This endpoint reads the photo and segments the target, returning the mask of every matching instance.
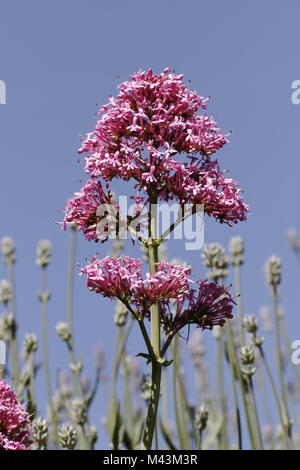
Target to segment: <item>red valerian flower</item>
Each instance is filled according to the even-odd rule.
[[[175,312],[162,311],[162,321],[164,329],[167,333],[178,332],[185,326],[191,324],[195,324],[203,329],[212,329],[215,325],[224,326],[226,319],[233,318],[232,312],[235,302],[227,289],[223,286],[207,280],[201,280],[196,283],[198,289],[195,289],[194,284],[190,287],[188,291],[175,305]]]
[[[14,391],[4,379],[0,378],[0,450],[28,450],[32,442],[29,437],[30,435],[30,421],[29,416],[18,400]]]
[[[106,204],[113,205],[112,195],[107,184],[107,195],[103,190],[101,183],[90,179],[83,187],[80,192],[75,193],[73,199],[70,199],[66,204],[64,221],[61,228],[66,229],[67,225],[73,224],[77,225],[79,230],[83,232],[87,240],[94,240],[98,241],[99,233],[97,233],[97,226],[101,220],[105,218],[105,214],[97,215],[98,209],[101,206]],[[104,239],[108,238],[105,234]]]
[[[125,179],[133,178],[148,185],[154,177],[150,170],[154,167],[168,165],[168,161],[173,154],[180,153],[210,155],[227,143],[223,132],[210,117],[203,113],[198,115],[199,109],[206,109],[203,98],[183,84],[183,75],[171,74],[169,68],[157,76],[150,70],[146,72],[139,72],[131,76],[131,80],[118,85],[120,91],[116,99],[111,97],[108,104],[104,105],[98,113],[101,117],[97,123],[93,132],[88,134],[78,153],[88,152],[85,171],[95,177],[101,177],[108,181],[115,177]],[[148,150],[148,158],[144,159],[142,154],[144,150]]]
[[[126,181],[133,178],[136,182],[135,187],[138,191],[145,191],[147,195],[146,202],[150,193],[155,193],[159,199],[177,199],[181,205],[190,202],[197,204],[204,204],[204,212],[229,225],[245,220],[249,207],[244,203],[241,195],[242,191],[234,180],[225,177],[216,160],[212,161],[209,156],[213,154],[227,142],[225,135],[212,118],[203,113],[206,108],[203,98],[183,84],[183,76],[170,73],[168,68],[163,73],[156,75],[150,70],[146,72],[139,72],[131,76],[131,80],[120,84],[117,98],[111,97],[109,103],[103,106],[99,112],[100,117],[93,132],[88,134],[78,153],[87,153],[85,171],[94,178],[102,178],[107,182],[117,177]]]
[[[189,277],[190,269],[185,266],[174,266],[166,262],[157,263],[157,272],[153,274],[147,273],[145,279],[142,274],[142,261],[127,256],[123,256],[118,258],[107,257],[101,260],[95,259],[88,265],[81,269],[81,272],[87,276],[87,285],[91,290],[101,294],[106,297],[117,298],[123,301],[127,304],[132,304],[145,314],[149,313],[150,306],[155,303],[169,299],[179,299],[183,297],[188,289]]]

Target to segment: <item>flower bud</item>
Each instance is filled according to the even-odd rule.
[[[208,406],[203,405],[201,407],[197,409],[195,418],[196,424],[197,429],[201,432],[206,428],[208,419],[209,417],[209,411],[207,407]]]
[[[37,252],[36,250],[37,256],[36,261],[37,265],[43,268],[45,268],[51,261],[51,254],[52,246],[49,240],[43,240],[43,239],[38,242],[37,248]]]
[[[13,239],[9,237],[3,237],[1,240],[1,252],[4,258],[4,262],[6,265],[10,265],[14,264],[16,260],[15,251],[15,245]]]
[[[298,235],[295,229],[294,228],[290,228],[287,233],[288,240],[293,251],[298,252],[300,251],[300,243]]]
[[[59,442],[61,446],[63,449],[72,450],[74,449],[77,443],[77,435],[76,431],[71,424],[65,424],[60,427],[58,435],[59,435]]]
[[[12,286],[10,282],[4,279],[0,282],[0,301],[4,303],[5,305],[12,300],[13,295]]]
[[[87,421],[87,406],[86,402],[82,399],[81,398],[77,398],[72,401],[72,409],[74,417],[76,424],[80,425],[84,425]]]
[[[17,328],[17,325],[15,321],[14,316],[12,313],[6,313],[8,314],[3,314],[0,318],[0,339],[1,339],[5,341],[10,341],[15,337],[15,333]]]
[[[252,333],[256,333],[256,332],[258,328],[258,320],[256,316],[254,315],[247,315],[243,320],[243,325],[247,332]]]
[[[226,256],[224,248],[218,243],[213,243],[204,245],[203,252],[201,256],[204,260],[204,265],[212,269],[207,274],[208,278],[216,282],[221,278],[225,278],[229,274],[228,265],[228,260]]]
[[[61,339],[69,344],[70,344],[72,336],[70,328],[68,324],[64,322],[59,322],[56,326],[56,330],[58,334]]]
[[[26,360],[30,355],[31,353],[36,351],[38,346],[38,341],[37,336],[33,333],[29,333],[25,335],[25,337],[23,345],[23,355]]]
[[[231,259],[231,263],[236,266],[243,264],[244,260],[244,255],[243,257],[244,251],[244,246],[242,237],[238,236],[231,238],[229,244],[229,250],[232,256]]]
[[[248,365],[253,364],[255,360],[254,351],[253,347],[251,346],[243,346],[240,350],[240,354],[241,360],[243,365]]]
[[[39,417],[33,421],[32,426],[32,434],[34,442],[33,448],[36,450],[46,450],[47,448],[48,432],[48,421]]]
[[[274,287],[280,284],[281,278],[281,270],[282,272],[281,264],[281,260],[278,256],[274,255],[272,255],[272,256],[268,258],[266,263],[265,265],[265,269],[266,279],[269,284]]]

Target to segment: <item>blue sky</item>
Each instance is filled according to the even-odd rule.
[[[39,238],[49,238],[53,245],[53,262],[49,270],[49,285],[53,294],[49,305],[50,349],[53,364],[68,364],[65,349],[57,342],[54,327],[58,321],[66,318],[65,287],[69,237],[54,223],[63,216],[58,212],[73,192],[79,189],[83,166],[78,161],[79,134],[84,134],[94,127],[97,104],[106,103],[109,95],[115,93],[117,84],[139,69],[152,69],[158,73],[167,66],[191,80],[191,85],[201,96],[211,96],[208,110],[224,130],[232,131],[229,144],[219,152],[220,165],[239,181],[245,192],[243,197],[252,209],[248,221],[230,229],[211,220],[206,221],[205,242],[219,241],[227,246],[230,236],[239,234],[245,238],[247,261],[243,269],[244,304],[246,312],[257,313],[260,307],[269,302],[261,267],[269,255],[276,253],[283,258],[282,303],[287,312],[287,320],[293,340],[300,336],[299,314],[297,310],[299,275],[297,263],[289,249],[286,237],[286,228],[293,226],[300,231],[299,196],[299,136],[300,106],[291,103],[291,83],[300,78],[299,61],[299,22],[300,6],[298,1],[277,2],[199,1],[122,1],[69,0],[48,2],[12,0],[0,5],[0,79],[5,81],[7,89],[7,103],[0,106],[0,148],[1,162],[0,185],[0,235],[12,235],[17,245],[18,263],[16,267],[18,317],[21,325],[21,336],[27,331],[40,331],[40,312],[35,293],[40,283],[39,270],[35,263],[35,249]],[[103,343],[109,363],[115,331],[112,321],[113,309],[109,301],[100,299],[86,290],[83,280],[76,277],[75,307],[76,347],[83,350],[88,372],[92,371],[93,344]],[[177,241],[170,252],[193,262],[195,276],[206,274],[198,254],[184,252],[183,242]],[[95,253],[97,247],[79,238],[77,260],[82,265],[85,258]],[[39,393],[42,401],[44,392],[41,379]],[[5,277],[4,266],[0,267],[0,276]],[[99,419],[104,408],[100,403]]]

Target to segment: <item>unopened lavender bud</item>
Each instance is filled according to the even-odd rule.
[[[68,324],[64,322],[59,322],[56,326],[56,330],[59,336],[62,340],[63,341],[67,342],[70,346],[72,336],[70,328]]]
[[[0,318],[0,339],[4,340],[5,341],[11,341],[15,336],[16,331],[17,329],[17,325],[15,321],[14,316],[12,313],[6,313],[8,314],[3,314]]]
[[[34,443],[33,448],[36,450],[46,450],[47,448],[48,432],[48,421],[39,417],[33,421],[32,426],[32,434]]]
[[[288,240],[293,251],[294,250],[296,252],[300,251],[300,243],[298,235],[295,229],[294,228],[290,228],[287,233]]]
[[[37,265],[43,268],[45,268],[51,261],[51,254],[52,246],[49,240],[41,240],[38,242],[37,249],[37,256],[36,261]]]
[[[217,282],[220,278],[224,278],[229,275],[228,264],[228,260],[226,256],[224,248],[218,243],[205,244],[201,255],[204,260],[204,265],[212,269],[206,275],[213,281]]]
[[[72,409],[74,417],[76,424],[80,425],[84,425],[87,421],[87,406],[86,402],[82,399],[81,398],[77,398],[72,401]]]
[[[244,260],[244,255],[243,257],[244,251],[244,245],[242,237],[238,236],[231,238],[229,244],[229,250],[232,256],[231,259],[231,263],[236,266],[243,264]]]
[[[280,284],[281,278],[281,274],[282,270],[281,265],[281,260],[278,256],[274,255],[272,255],[272,256],[268,258],[266,263],[265,265],[265,269],[266,279],[269,284],[274,287]]]
[[[15,251],[15,245],[13,239],[9,237],[3,237],[1,240],[1,252],[3,256],[5,264],[10,265],[14,264],[16,260]]]
[[[38,341],[37,336],[33,333],[29,333],[25,335],[25,337],[23,345],[23,355],[26,360],[31,354],[32,353],[36,351],[38,346]]]
[[[247,378],[251,378],[255,373],[256,371],[256,367],[246,366],[244,366],[241,370],[242,374]]]
[[[258,320],[256,316],[254,315],[247,315],[243,320],[243,325],[247,332],[252,333],[256,333],[256,332],[258,328]]]
[[[256,334],[253,339],[253,342],[255,346],[259,348],[263,344],[264,340],[264,337],[260,336],[261,335]]]
[[[248,365],[253,364],[255,360],[254,351],[253,347],[251,346],[243,346],[240,350],[240,354],[241,360],[243,365]]]
[[[97,345],[95,351],[95,358],[96,366],[98,369],[102,369],[104,367],[105,359],[104,349],[103,349],[102,345]]]
[[[60,427],[58,435],[59,435],[59,442],[61,446],[63,449],[72,450],[74,449],[77,443],[77,435],[76,431],[71,424],[65,424]]]
[[[47,292],[37,292],[37,296],[41,303],[42,301],[42,303],[46,303],[50,300],[51,294],[51,292],[49,291],[45,291]]]
[[[207,407],[208,406],[202,405],[197,409],[195,417],[196,425],[197,429],[201,432],[206,428],[208,419],[209,417],[209,411]]]
[[[80,375],[82,371],[83,367],[83,365],[82,361],[80,361],[76,363],[71,363],[70,366],[71,371],[75,373],[76,375]]]
[[[4,279],[0,281],[0,301],[6,305],[6,304],[12,300],[13,294],[12,286],[10,282]]]
[[[262,307],[260,310],[260,316],[262,320],[263,324],[263,327],[266,332],[271,332],[273,327],[272,322],[272,315],[270,309],[267,307]]]

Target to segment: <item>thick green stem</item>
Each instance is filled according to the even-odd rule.
[[[146,422],[142,442],[142,450],[151,450],[154,431],[155,429],[160,394],[161,374],[162,365],[160,361],[161,357],[160,322],[159,304],[155,304],[151,306],[151,344],[155,357],[152,361],[152,385],[148,407]],[[157,269],[158,255],[157,232],[157,196],[150,196],[150,212],[149,235],[148,250],[149,248],[149,269],[150,273],[155,273]]]

